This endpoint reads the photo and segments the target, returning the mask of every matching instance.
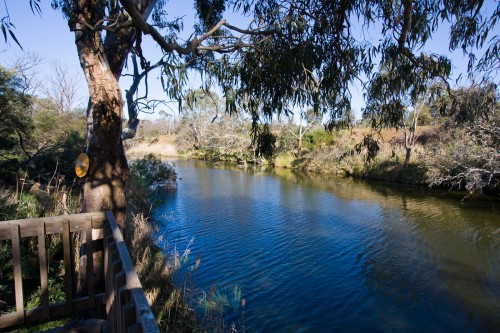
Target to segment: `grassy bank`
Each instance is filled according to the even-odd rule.
[[[149,215],[153,202],[159,193],[168,189],[167,184],[169,188],[175,187],[176,173],[172,165],[161,161],[153,155],[148,155],[144,158],[130,163],[131,173],[127,189],[127,230],[125,239],[137,272],[146,294],[148,300],[162,332],[192,332],[200,329],[194,312],[186,303],[181,292],[173,285],[173,277],[177,269],[175,254],[169,258],[157,244],[156,237],[156,226],[150,219]]]
[[[183,144],[176,151],[184,158],[229,162],[237,164],[267,164],[277,167],[296,169],[324,174],[331,174],[417,185],[423,185],[464,191],[468,194],[487,194],[496,195],[500,193],[499,155],[497,154],[499,142],[494,130],[494,124],[488,128],[486,124],[481,131],[468,127],[459,127],[450,122],[445,122],[435,125],[418,127],[415,133],[416,139],[411,148],[409,160],[405,163],[407,148],[403,131],[394,129],[383,129],[377,130],[367,127],[356,127],[328,132],[322,128],[310,129],[303,137],[300,149],[297,148],[297,139],[290,135],[290,130],[276,125],[271,132],[273,139],[271,146],[272,153],[264,158],[255,148],[257,144],[251,144],[243,151],[240,146],[233,149],[230,145],[220,148],[191,146]],[[141,142],[149,142],[147,146],[141,146],[144,151],[164,151],[163,156],[169,156],[168,152],[180,142],[180,138],[174,135],[156,137],[152,136],[141,136]]]

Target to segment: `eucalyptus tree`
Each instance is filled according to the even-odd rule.
[[[168,6],[165,0],[72,1],[68,0],[52,0],[53,7],[61,9],[68,21],[69,28],[74,32],[78,56],[88,84],[90,99],[88,110],[87,150],[92,160],[84,189],[84,210],[114,209],[122,226],[125,203],[124,188],[128,173],[121,135],[121,121],[123,101],[118,83],[129,55],[135,53],[144,72],[154,65],[161,69],[161,80],[169,98],[182,100],[187,67],[204,72],[204,87],[218,83],[225,95],[227,112],[235,112],[238,105],[249,112],[255,125],[261,118],[283,113],[288,114],[297,106],[313,107],[316,113],[329,115],[328,128],[334,128],[339,118],[351,111],[351,86],[357,82],[368,87],[365,113],[372,116],[376,125],[396,126],[409,105],[414,104],[432,81],[439,79],[447,82],[452,66],[445,56],[424,52],[424,47],[443,24],[450,24],[449,49],[462,49],[470,60],[469,72],[484,70],[493,76],[498,72],[500,53],[498,36],[494,33],[500,13],[500,4],[475,0],[424,0],[351,0],[331,1],[305,0],[301,1],[281,0],[226,0],[194,1],[199,21],[194,28],[190,39],[184,43],[177,37],[182,25],[176,20],[167,22]],[[230,8],[247,16],[248,26],[244,28],[236,27],[223,18],[224,12]],[[161,59],[151,59],[142,49],[143,38],[151,38],[163,51]],[[8,20],[4,20],[2,27],[6,38],[11,31]],[[476,55],[478,49],[487,49],[480,58]],[[375,38],[365,38],[372,32],[379,33]],[[39,0],[29,0],[35,7]]]
[[[390,99],[381,100],[373,93],[366,96],[368,101],[377,100],[384,109],[389,124],[392,117],[398,117],[401,109],[396,102],[402,105],[405,99],[415,99],[424,91],[430,79],[440,78],[446,81],[451,71],[451,62],[444,56],[424,52],[423,48],[444,23],[451,24],[450,49],[462,48],[473,60],[476,56],[471,52],[488,45],[490,52],[483,56],[499,65],[498,37],[494,32],[500,12],[500,5],[490,3],[487,9],[482,0],[424,1],[350,0],[340,1],[276,1],[268,0],[251,2],[254,6],[243,7],[246,12],[251,12],[255,20],[278,31],[265,39],[257,37],[251,41],[254,46],[233,62],[234,56],[223,57],[217,64],[219,72],[219,81],[226,90],[231,91],[236,85],[239,89],[232,95],[252,112],[258,112],[262,104],[264,113],[269,116],[277,112],[289,112],[290,103],[312,105],[317,112],[328,113],[333,121],[351,109],[351,99],[350,84],[360,81],[363,85],[379,86],[378,90],[387,87],[396,91]],[[384,70],[390,74],[383,76],[379,72]],[[211,65],[212,59],[208,59],[207,65]],[[364,37],[376,34],[373,38]]]
[[[297,140],[297,149],[299,156],[301,151],[303,139],[306,132],[314,126],[321,124],[321,116],[318,116],[318,113],[315,112],[314,109],[309,109],[306,111],[302,111],[299,113],[299,117],[298,132],[296,133],[292,128],[288,128],[288,130]]]
[[[33,129],[33,123],[31,119],[31,114],[32,103],[29,95],[24,94],[23,79],[15,75],[15,71],[4,68],[0,64],[0,116],[2,120],[0,123],[0,131],[2,134],[0,137],[0,162],[12,160],[17,155],[12,153],[15,147],[20,147],[29,159],[30,155],[25,150],[24,142]]]

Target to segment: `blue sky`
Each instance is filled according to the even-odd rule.
[[[6,2],[12,22],[16,25],[15,34],[25,50],[35,52],[44,58],[46,63],[58,61],[65,65],[69,70],[79,74],[83,83],[85,82],[79,63],[73,33],[71,33],[61,13],[52,9],[48,0],[43,0],[41,4],[42,10],[42,15],[34,15],[31,11],[28,0],[7,0]],[[444,25],[426,46],[426,51],[441,54],[445,54],[452,59],[454,67],[452,77],[456,78],[461,73],[465,73],[468,59],[459,51],[450,53],[448,49],[448,42],[449,26]],[[175,1],[167,2],[167,10],[171,18],[181,15],[186,15],[184,19],[185,30],[188,34],[194,21],[193,1]],[[0,44],[0,64],[8,65],[23,52],[11,39],[10,45]],[[353,108],[359,118],[361,106],[363,106],[362,93],[359,89],[353,89]],[[156,98],[162,98],[163,94],[160,82],[155,76],[150,82],[151,94]],[[150,54],[160,54],[158,49],[147,36],[144,40],[143,50]],[[199,84],[199,78],[193,78],[189,87],[196,88]],[[496,6],[496,0],[485,0],[486,6],[491,7]],[[228,20],[235,23],[240,23],[235,15],[229,15]],[[127,87],[126,80],[121,79],[122,91]],[[0,8],[0,16],[4,16],[5,8]],[[380,38],[376,34],[372,38]],[[500,35],[500,30],[495,32]]]

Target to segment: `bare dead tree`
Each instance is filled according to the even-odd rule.
[[[24,94],[33,95],[39,90],[41,83],[39,76],[40,76],[41,67],[44,61],[43,57],[36,53],[31,51],[27,51],[23,53],[13,61],[10,67],[14,68],[17,77],[21,78],[22,82],[22,91]]]
[[[81,105],[84,99],[81,95],[82,88],[81,83],[83,80],[80,73],[72,71],[66,66],[59,62],[53,64],[53,74],[49,76],[41,85],[41,92],[56,105],[60,113],[67,113],[72,111],[76,108]]]

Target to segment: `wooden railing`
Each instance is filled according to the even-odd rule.
[[[26,323],[92,311],[96,312],[100,308],[104,309],[107,317],[109,332],[159,332],[159,330],[135,270],[120,230],[111,212],[99,212],[44,218],[6,221],[0,221],[0,240],[11,240],[14,273],[15,311],[0,314],[0,329]],[[26,237],[37,237],[38,250],[41,306],[34,308],[24,309],[23,283],[21,239]],[[48,234],[62,234],[65,302],[49,303],[49,276],[46,240]],[[102,229],[104,237],[94,237],[92,242],[87,241],[85,248],[87,256],[87,295],[75,298],[75,261],[73,257],[75,233],[85,233],[87,240],[92,239],[92,230]],[[104,258],[104,292],[96,292],[94,286],[94,269],[93,254],[101,251]]]

